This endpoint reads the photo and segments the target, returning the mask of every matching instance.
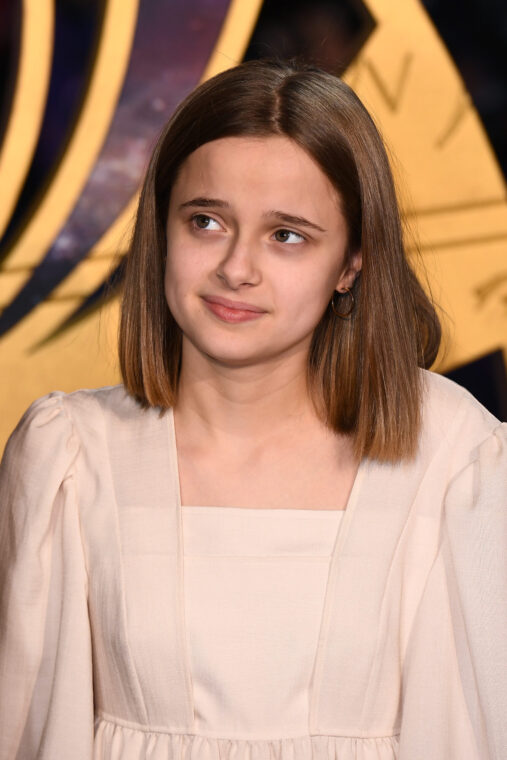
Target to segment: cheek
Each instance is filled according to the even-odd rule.
[[[186,251],[184,247],[175,243],[169,243],[165,272],[165,290],[167,299],[181,299],[198,280],[200,276],[201,267],[199,265],[199,259],[190,251]]]
[[[283,312],[286,316],[287,328],[293,332],[305,334],[314,329],[320,320],[327,306],[331,296],[329,294],[330,287],[328,282],[319,277],[312,271],[307,273],[301,272],[297,278],[291,278],[290,282],[285,281],[283,289],[279,292],[278,296],[283,304]]]
[[[170,310],[175,318],[179,318],[181,311],[181,306],[186,292],[188,292],[189,284],[187,280],[188,274],[188,270],[181,266],[182,263],[179,257],[168,255],[166,264],[164,284],[166,300]]]
[[[177,231],[172,236],[168,236],[167,249],[167,269],[171,272],[173,276],[179,280],[195,281],[200,277],[213,268],[216,257],[216,247],[205,246],[194,240],[186,233]]]

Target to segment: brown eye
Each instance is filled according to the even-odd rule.
[[[199,228],[206,229],[210,221],[210,217],[207,216],[202,214],[194,215],[193,219],[196,224]]]
[[[214,231],[222,229],[220,225],[216,220],[209,216],[204,214],[194,214],[191,218],[191,225],[195,228],[202,230],[209,231],[207,230]]]
[[[274,233],[275,239],[279,242],[293,244],[302,242],[305,238],[300,234],[287,229],[279,229]],[[290,239],[292,235],[292,240]]]

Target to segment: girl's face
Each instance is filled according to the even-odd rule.
[[[313,333],[335,291],[350,287],[361,266],[361,256],[358,252],[346,265],[347,229],[336,190],[312,158],[294,142],[286,137],[273,136],[268,138],[230,137],[203,144],[184,161],[172,190],[168,212],[165,290],[169,309],[183,332],[183,342],[188,341],[200,352],[226,366],[244,366],[283,357],[298,351],[308,351]]]

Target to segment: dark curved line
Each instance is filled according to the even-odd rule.
[[[21,36],[21,0],[15,0],[15,2],[7,3],[1,9],[1,20],[3,30],[0,42],[0,150],[4,139],[9,121],[9,117],[15,92],[15,86],[20,64]]]
[[[29,169],[12,215],[0,241],[0,261],[6,260],[38,208],[65,154],[66,148],[77,125],[88,88],[103,24],[106,0],[90,0],[86,4],[72,5],[64,0],[55,0],[55,24],[49,89],[37,142]]]

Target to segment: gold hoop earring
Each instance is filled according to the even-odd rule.
[[[351,299],[351,303],[349,309],[345,312],[341,312],[337,310],[335,303],[335,297],[339,291],[335,290],[332,297],[331,302],[331,306],[334,314],[338,317],[344,319],[349,319],[354,309],[355,305],[355,300],[352,291],[348,287],[343,290],[349,295]]]

